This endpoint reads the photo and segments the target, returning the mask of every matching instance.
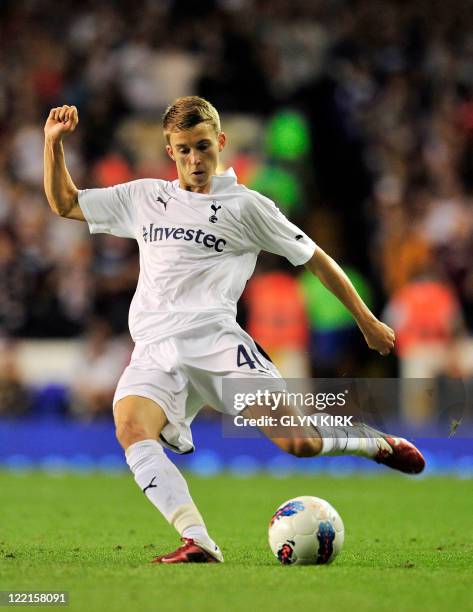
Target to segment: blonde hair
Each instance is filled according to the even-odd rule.
[[[196,96],[187,96],[178,98],[170,105],[167,108],[162,117],[164,134],[169,145],[170,134],[173,132],[189,130],[199,123],[205,122],[210,124],[218,135],[221,131],[219,114],[213,105],[203,98]]]

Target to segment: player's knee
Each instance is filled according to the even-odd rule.
[[[132,444],[152,437],[143,425],[131,418],[116,421],[116,429],[115,431],[117,439],[123,448],[125,449]]]
[[[296,438],[289,441],[290,443],[288,451],[291,454],[297,457],[312,457],[320,452],[320,440],[312,438]]]

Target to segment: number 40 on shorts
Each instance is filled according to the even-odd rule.
[[[255,351],[251,349],[248,350],[243,344],[239,344],[237,348],[237,366],[242,367],[248,365],[250,369],[261,369],[267,371],[268,367],[263,364],[258,357]],[[250,353],[253,357],[254,359],[251,358]]]

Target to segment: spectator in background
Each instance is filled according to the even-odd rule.
[[[307,310],[310,329],[312,363],[315,376],[320,377],[343,376],[355,369],[358,356],[356,336],[358,332],[356,322],[352,319],[348,310],[334,298],[318,278],[311,276],[304,270],[300,275],[298,280],[305,299],[305,306]],[[372,297],[370,286],[364,277],[354,267],[347,265],[343,265],[343,269],[365,303],[371,307]]]
[[[415,382],[410,379],[430,379],[440,376],[461,376],[462,372],[457,359],[456,343],[464,334],[461,312],[458,300],[452,286],[431,275],[413,280],[394,293],[387,306],[385,318],[396,332],[396,349],[400,362],[400,375],[405,381],[402,387],[401,409],[406,422],[418,425],[428,423],[433,416],[435,397],[427,392],[428,381],[422,380]]]
[[[75,375],[72,392],[72,412],[75,416],[87,420],[104,417],[110,419],[110,409],[113,397],[118,380],[129,360],[131,352],[130,341],[125,338],[113,336],[111,327],[105,319],[94,318],[88,327],[88,332],[81,356],[75,368]]]
[[[2,339],[0,342],[0,416],[4,416],[8,417],[15,416],[21,416],[28,412],[30,401],[30,395],[22,379],[17,362],[15,343],[8,341]]]
[[[374,264],[378,268],[379,276],[386,294],[390,296],[399,290],[411,280],[428,267],[432,261],[432,250],[428,242],[423,236],[416,224],[417,220],[413,214],[408,212],[405,205],[400,181],[393,177],[385,177],[376,184],[374,192],[376,209],[379,223],[377,235],[374,242],[373,253]]]
[[[29,279],[27,269],[18,250],[14,233],[10,227],[3,225],[0,229],[0,334],[8,336],[15,335],[24,326],[27,316],[27,303],[29,287]]]
[[[108,322],[113,332],[119,334],[128,331],[128,314],[129,306],[135,290],[138,273],[138,257],[136,244],[131,241],[122,239],[109,235],[101,235],[94,243],[95,251],[94,255],[93,270],[96,282],[94,304],[93,308],[95,314]]]
[[[367,375],[362,367],[377,367],[371,361],[364,359],[360,353],[363,349],[356,340],[357,326],[347,310],[323,285],[318,278],[307,274],[305,270],[297,278],[304,296],[310,330],[310,351],[314,376],[319,377],[345,376],[355,371],[359,375]],[[357,268],[347,261],[348,238],[344,237],[344,218],[326,208],[318,207],[305,222],[318,245],[332,253],[341,264],[345,272],[365,303],[371,308],[374,302],[372,284]]]
[[[58,271],[57,286],[57,293],[61,308],[70,322],[75,325],[78,331],[83,332],[87,322],[90,318],[95,291],[94,279],[91,274],[93,252],[90,240],[81,240],[76,243],[66,254]]]
[[[296,279],[287,272],[278,271],[257,274],[252,278],[245,289],[244,298],[247,309],[247,330],[256,341],[263,346],[284,377],[302,378],[310,375],[309,344],[308,324],[304,297]]]
[[[464,319],[470,334],[473,330],[473,210],[470,205],[464,205],[454,219],[454,223],[448,240],[436,246],[435,252],[439,269],[453,286],[462,307]]]

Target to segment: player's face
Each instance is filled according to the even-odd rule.
[[[203,122],[188,130],[170,133],[170,144],[166,146],[167,154],[175,161],[181,188],[202,193],[209,193],[212,175],[216,172],[219,159],[219,153],[224,149],[226,137],[223,132],[217,135],[213,127],[207,123]]]

